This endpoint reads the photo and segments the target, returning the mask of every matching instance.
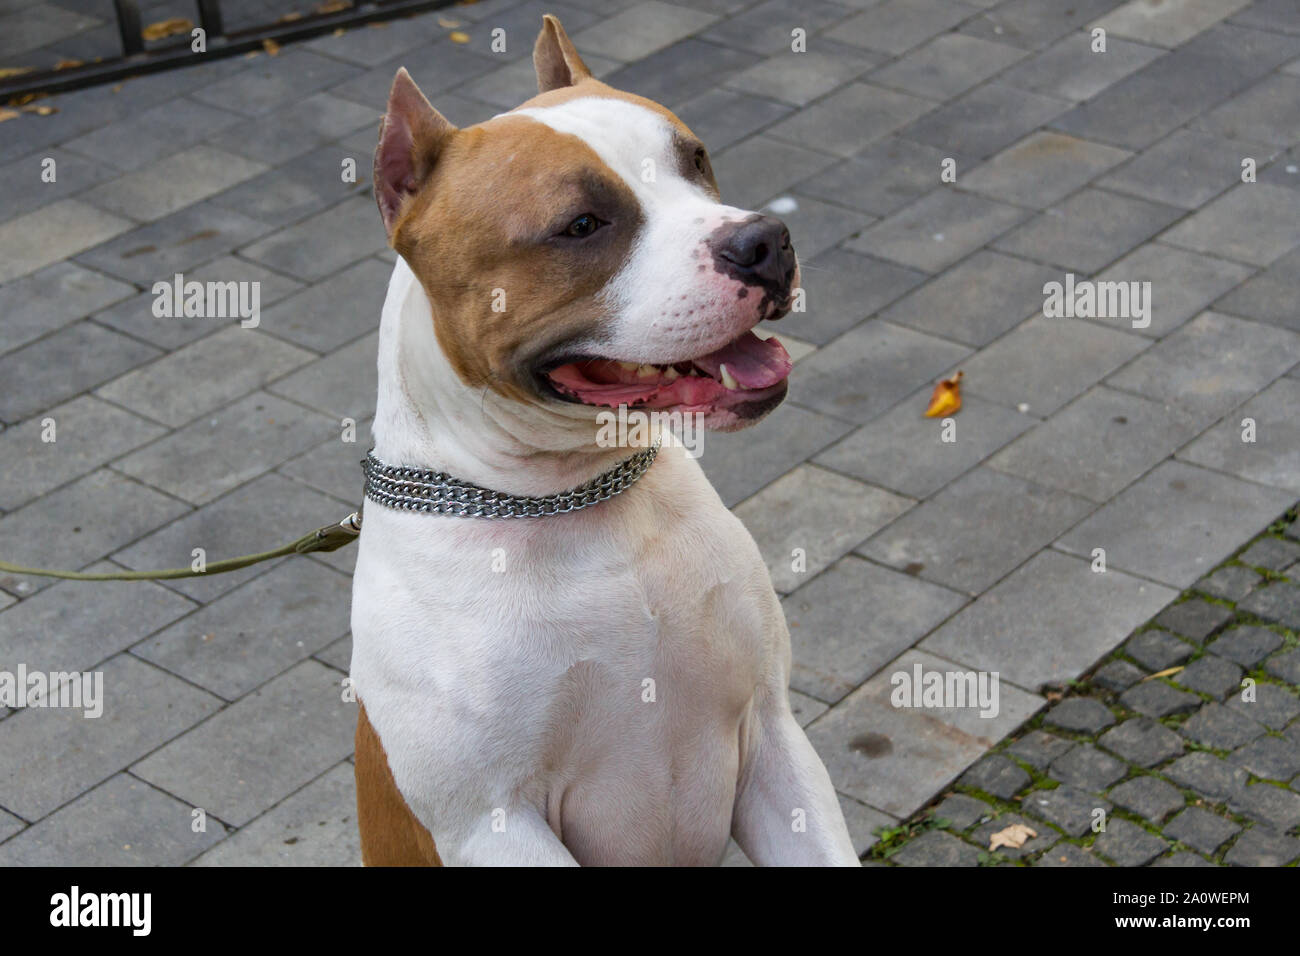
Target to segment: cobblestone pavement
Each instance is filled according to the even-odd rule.
[[[872,848],[871,859],[906,866],[1034,865],[1039,866],[1280,866],[1300,862],[1300,700],[1295,693],[1300,674],[1300,532],[1295,509],[1140,629],[1067,693],[1049,693],[1052,704],[969,769],[936,803],[903,825],[882,828],[883,839]],[[1034,832],[1012,846],[994,845],[993,836],[1020,823]]]
[[[792,628],[794,705],[829,768],[862,851],[960,779],[985,781],[942,812],[975,833],[1027,786],[1063,781],[1023,813],[1077,827],[1070,797],[1114,784],[1159,745],[1182,747],[1187,775],[1275,773],[1294,755],[1295,724],[1282,736],[1226,698],[1235,669],[1295,682],[1294,633],[1246,628],[1178,674],[1103,695],[1097,678],[1042,719],[1063,750],[1030,772],[1003,753],[966,778],[967,769],[1049,703],[1043,690],[1079,677],[1293,504],[1300,491],[1300,318],[1300,15],[1279,0],[975,0],[712,1],[492,0],[392,24],[50,98],[58,113],[0,122],[0,557],[29,565],[160,568],[265,549],[354,508],[375,390],[375,331],[391,262],[366,177],[379,114],[396,66],[405,64],[436,106],[462,126],[519,103],[534,89],[529,54],[543,11],[559,15],[593,71],[614,85],[664,101],[704,138],[730,203],[782,209],[805,266],[808,309],[777,325],[797,360],[789,401],[754,431],[706,437],[702,464],[765,553]],[[0,669],[103,671],[108,704],[98,720],[68,710],[26,709],[0,718],[0,863],[357,863],[350,771],[354,706],[339,699],[348,660],[349,551],[170,584],[94,584],[0,577]],[[1170,787],[1107,795],[1125,862],[1158,839],[1202,857],[1284,854],[1295,796],[1263,783],[1158,821],[1158,797],[1198,790],[1153,759]],[[154,318],[152,286],[178,273],[188,280],[260,282],[261,322]],[[1151,282],[1151,321],[1044,317],[1044,284],[1067,277]],[[891,706],[891,676],[914,668],[1000,672],[999,712]],[[1145,669],[1201,653],[1207,638],[1176,623],[1139,634]],[[935,380],[962,368],[965,394],[951,443],[923,412]],[[1242,599],[1237,612],[1295,615],[1295,583],[1278,580]],[[932,830],[890,859],[977,853],[954,834]],[[1288,690],[1261,686],[1257,713],[1295,701]],[[1245,569],[1221,572],[1224,589],[1252,580]],[[1076,858],[1087,849],[1062,837],[1052,852]],[[1093,26],[1106,29],[1107,51],[1091,53]],[[807,52],[791,52],[793,29],[806,30]]]

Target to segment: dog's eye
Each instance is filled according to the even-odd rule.
[[[572,221],[564,231],[564,235],[575,238],[584,238],[594,233],[604,224],[594,216],[590,214],[583,214]]]

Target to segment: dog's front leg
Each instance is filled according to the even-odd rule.
[[[831,865],[860,866],[832,784],[825,767],[790,710],[784,689],[770,691],[755,703],[745,735],[745,752],[733,816],[732,835],[750,860],[757,865]]]
[[[455,847],[448,862],[458,865],[475,866],[575,866],[580,865],[535,809],[528,805],[495,810],[490,819],[475,827],[460,840],[454,841]],[[445,844],[440,840],[438,844],[441,850]]]

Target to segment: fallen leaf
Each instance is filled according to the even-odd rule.
[[[289,12],[280,17],[277,22],[286,23],[295,21],[301,19],[303,15],[299,12]]]
[[[470,37],[468,34],[461,31],[454,31],[449,34],[450,40],[455,43],[464,44],[470,42]]]
[[[181,17],[174,17],[147,25],[142,32],[143,39],[150,41],[162,39],[171,36],[190,32],[194,25],[191,20]]]
[[[76,59],[65,58],[59,60],[53,68],[57,71],[78,67],[84,65],[84,61]]]
[[[942,380],[936,385],[932,394],[929,406],[925,414],[926,417],[939,417],[955,413],[960,410],[962,404],[960,390],[960,383],[963,377],[963,372],[959,370],[952,378]]]
[[[1030,839],[1038,835],[1036,831],[1022,823],[1015,823],[992,835],[990,840],[989,851],[994,851],[1003,846],[1013,849],[1019,849]]]
[[[27,73],[32,71],[33,67],[0,67],[0,79],[6,78]]]
[[[262,41],[262,48],[271,56],[277,56],[281,48],[279,43],[272,39],[267,38]]]
[[[45,105],[31,106],[29,105],[21,107],[22,111],[28,113],[33,113],[37,115],[46,116],[59,112],[56,107]]]
[[[111,92],[115,94],[120,92],[124,88],[124,84],[119,83],[115,85],[111,88]]]
[[[19,117],[20,113],[18,111],[0,108],[0,122],[11,120]]]
[[[450,29],[461,26],[461,21],[439,16],[437,20],[439,26],[445,29]]]
[[[1180,665],[1156,672],[1141,679],[1143,681],[1148,681],[1154,679],[1173,675],[1184,670],[1185,665]]]
[[[327,0],[327,2],[318,4],[313,10],[316,14],[326,14],[338,12],[348,9],[353,5],[349,0]]]

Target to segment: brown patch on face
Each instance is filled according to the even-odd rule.
[[[641,209],[629,187],[580,138],[554,130],[530,118],[505,116],[451,134],[433,171],[394,230],[393,245],[414,270],[432,304],[438,341],[458,375],[469,387],[487,387],[519,401],[538,397],[532,365],[556,345],[597,330],[607,317],[595,297],[625,261],[642,221]],[[606,224],[585,239],[561,235],[572,221],[588,213]],[[532,103],[563,95],[586,84],[538,96]]]

